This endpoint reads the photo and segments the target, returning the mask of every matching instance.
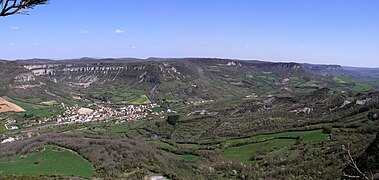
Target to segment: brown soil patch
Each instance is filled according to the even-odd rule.
[[[1,97],[0,98],[0,113],[7,112],[25,112],[25,110],[19,106],[13,103],[9,102]]]
[[[82,115],[86,115],[91,114],[94,110],[87,108],[80,108],[78,111],[78,113]]]

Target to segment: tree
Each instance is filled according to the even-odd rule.
[[[168,116],[166,121],[171,125],[175,126],[174,125],[177,123],[177,119],[178,120],[180,116],[178,115],[171,115],[169,116]]]
[[[333,129],[330,125],[326,125],[322,127],[323,132],[327,134],[331,134],[333,130]]]
[[[49,0],[0,0],[1,9],[0,13],[0,17],[3,16],[7,16],[15,14],[28,14],[27,8],[28,9],[33,9],[35,6],[40,5],[46,4]]]
[[[379,118],[379,110],[378,109],[374,109],[376,110],[371,110],[373,111],[369,112],[367,116],[369,120],[374,121],[374,120],[378,120]]]

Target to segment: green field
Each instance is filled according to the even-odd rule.
[[[59,103],[58,102],[54,100],[49,100],[51,101],[45,101],[38,104],[50,106],[59,105]]]
[[[176,149],[175,147],[167,143],[160,141],[151,141],[152,144],[155,144],[158,149],[160,149],[168,151],[175,151]]]
[[[354,91],[359,92],[372,90],[371,89],[374,87],[370,84],[366,83],[353,80],[350,78],[342,76],[337,76],[332,79],[339,83],[353,84],[354,85],[353,90]]]
[[[189,154],[184,154],[186,155],[176,155],[179,156],[181,158],[182,158],[189,161],[196,159],[198,156]]]
[[[111,132],[116,133],[122,133],[128,130],[129,129],[129,125],[127,124],[119,124],[121,125],[116,125],[111,128]]]
[[[323,140],[327,140],[328,135],[322,132],[324,131],[320,130],[312,130],[310,131],[287,131],[278,133],[270,134],[264,134],[252,136],[244,138],[242,138],[230,139],[225,142],[226,147],[232,146],[238,144],[242,144],[258,142],[271,139],[283,137],[291,137],[296,138],[303,134],[304,138],[304,141],[307,142]]]
[[[6,130],[4,123],[0,121],[0,133],[7,131]]]
[[[343,76],[336,76],[332,78],[334,79],[333,80],[339,83],[348,84],[354,83],[355,82],[351,79]]]
[[[234,160],[244,162],[251,162],[251,157],[261,148],[265,149],[267,151],[271,151],[275,149],[276,148],[280,148],[294,144],[296,140],[292,139],[276,139],[274,140],[268,141],[260,143],[256,143],[235,147],[227,148],[222,155],[225,159],[230,160]]]
[[[245,138],[235,139],[231,139],[227,140],[225,144],[227,148],[226,149],[223,154],[223,158],[230,160],[235,160],[243,162],[252,162],[251,157],[256,154],[258,150],[262,149],[267,152],[268,152],[267,156],[273,156],[277,154],[282,153],[284,149],[291,145],[295,144],[297,138],[302,135],[304,136],[304,142],[322,141],[327,139],[328,135],[322,132],[322,130],[313,130],[309,131],[289,131],[272,134],[265,134],[253,136]],[[283,139],[287,137],[289,139]],[[287,152],[291,154],[293,152]]]
[[[163,99],[168,100],[176,100],[175,96],[170,92],[168,93],[167,93],[163,95]]]
[[[22,101],[8,97],[4,96],[6,97],[3,97],[4,99],[17,105],[21,107],[27,111],[39,110],[40,109],[46,108],[46,106],[39,105],[27,102]]]
[[[17,114],[16,118],[21,118],[26,114],[35,116],[37,118],[43,118],[48,117],[55,116],[61,113],[62,113],[63,109],[59,107],[54,107],[47,105],[33,104],[33,103],[34,101],[38,102],[36,101],[38,100],[32,100],[33,102],[27,102],[22,101],[10,98],[11,97],[4,97],[4,99],[17,105],[21,107],[27,111],[25,112],[15,113]]]
[[[176,156],[182,158],[182,159],[190,161],[195,159],[199,156],[196,155],[190,154],[181,154],[184,152],[182,152],[176,147],[172,145],[165,142],[159,141],[150,141],[151,144],[155,144],[157,148],[171,153]]]
[[[288,131],[279,133],[271,134],[264,135],[264,136],[273,137],[284,137],[288,136],[293,137],[297,137],[301,135],[305,136],[304,137],[304,141],[306,142],[317,141],[326,140],[328,136],[327,134],[323,133],[323,131],[321,130],[312,130],[310,131]]]
[[[54,150],[54,146],[49,145],[45,147],[45,150],[29,155],[26,157],[21,157],[20,155],[12,157],[10,162],[5,161],[5,159],[0,160],[0,174],[27,175],[31,176],[48,175],[77,176],[84,177],[90,177],[94,175],[95,171],[94,167],[86,160],[82,157],[70,151],[66,150],[62,150],[58,151]]]
[[[145,95],[140,95],[139,97],[135,99],[130,102],[132,104],[148,104],[152,102],[149,100],[149,98]]]
[[[296,83],[300,81],[300,77],[296,76],[292,76],[290,77],[289,78],[291,83]]]
[[[144,122],[143,120],[138,120],[136,121],[128,122],[124,124],[122,124],[116,125],[111,128],[111,132],[116,133],[123,133],[127,131],[131,131],[133,129],[137,128],[145,123]]]
[[[127,131],[124,133],[130,137],[138,137],[142,135],[136,130],[130,130],[128,131]]]
[[[89,94],[90,98],[104,101],[108,101],[109,100],[117,104],[118,103],[122,103],[122,104],[128,101],[128,102],[133,100],[139,98],[139,96],[144,94],[146,92],[143,90],[130,87],[125,87],[121,86],[118,84],[109,84],[106,86],[102,86],[94,87],[90,90]]]
[[[367,83],[360,82],[356,82],[355,85],[356,86],[352,89],[357,92],[368,91],[372,89],[373,89],[372,85],[371,85]]]

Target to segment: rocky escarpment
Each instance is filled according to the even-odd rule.
[[[26,94],[30,92],[34,89],[42,89],[45,91],[49,90],[46,84],[55,84],[64,88],[87,88],[93,85],[116,84],[134,86],[145,86],[145,83],[154,85],[162,82],[179,81],[187,81],[192,79],[198,77],[195,73],[184,66],[181,62],[130,62],[87,62],[78,63],[80,62],[70,63],[57,61],[56,63],[40,64],[23,64],[18,67],[24,71],[15,76],[12,83],[7,87],[18,94]]]
[[[195,58],[173,59],[131,60],[109,59],[99,60],[85,58],[87,59],[57,61],[39,60],[3,62],[7,64],[12,64],[17,71],[7,72],[4,78],[8,78],[7,82],[2,83],[13,93],[19,95],[30,94],[35,95],[39,93],[43,94],[47,91],[54,95],[56,91],[68,92],[87,91],[85,89],[97,88],[104,89],[116,86],[120,88],[131,87],[141,90],[157,97],[170,92],[176,97],[181,96],[185,97],[192,96],[197,96],[206,99],[214,99],[218,97],[233,96],[246,96],[256,91],[261,92],[267,91],[267,89],[278,89],[286,93],[292,93],[297,89],[316,89],[327,86],[329,81],[326,77],[314,74],[306,70],[302,64],[294,63],[279,63],[256,61],[245,61],[225,59],[214,59]],[[235,93],[236,90],[244,93]]]

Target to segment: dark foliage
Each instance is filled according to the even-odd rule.
[[[368,116],[369,120],[373,120],[371,121],[378,120],[379,118],[379,109],[374,109],[376,110],[371,110],[373,111],[369,112]]]
[[[49,1],[47,0],[0,0],[0,4],[2,8],[0,12],[0,16],[7,16],[19,13],[20,14],[27,14],[26,9],[31,9],[38,5],[46,4]]]
[[[121,174],[120,172],[127,169],[141,167],[148,169],[156,168],[160,171],[164,170],[167,163],[166,158],[152,146],[141,141],[132,139],[124,139],[120,137],[114,137],[96,136],[81,134],[74,134],[67,133],[63,134],[46,134],[30,139],[18,141],[0,146],[0,157],[5,157],[15,155],[20,153],[25,154],[31,153],[43,149],[44,145],[51,144],[70,149],[77,152],[86,159],[90,161],[96,168],[98,172],[115,177]]]
[[[168,119],[166,120],[169,124],[174,126],[176,124],[180,117],[179,115],[170,115],[166,118]]]
[[[373,175],[378,174],[379,174],[379,135],[377,135],[375,140],[371,143],[361,155],[355,159],[358,168],[362,173],[366,174],[366,177],[373,178]],[[361,173],[359,173],[357,169],[351,164],[349,164],[344,170],[345,173],[351,176],[351,175],[363,178]]]

